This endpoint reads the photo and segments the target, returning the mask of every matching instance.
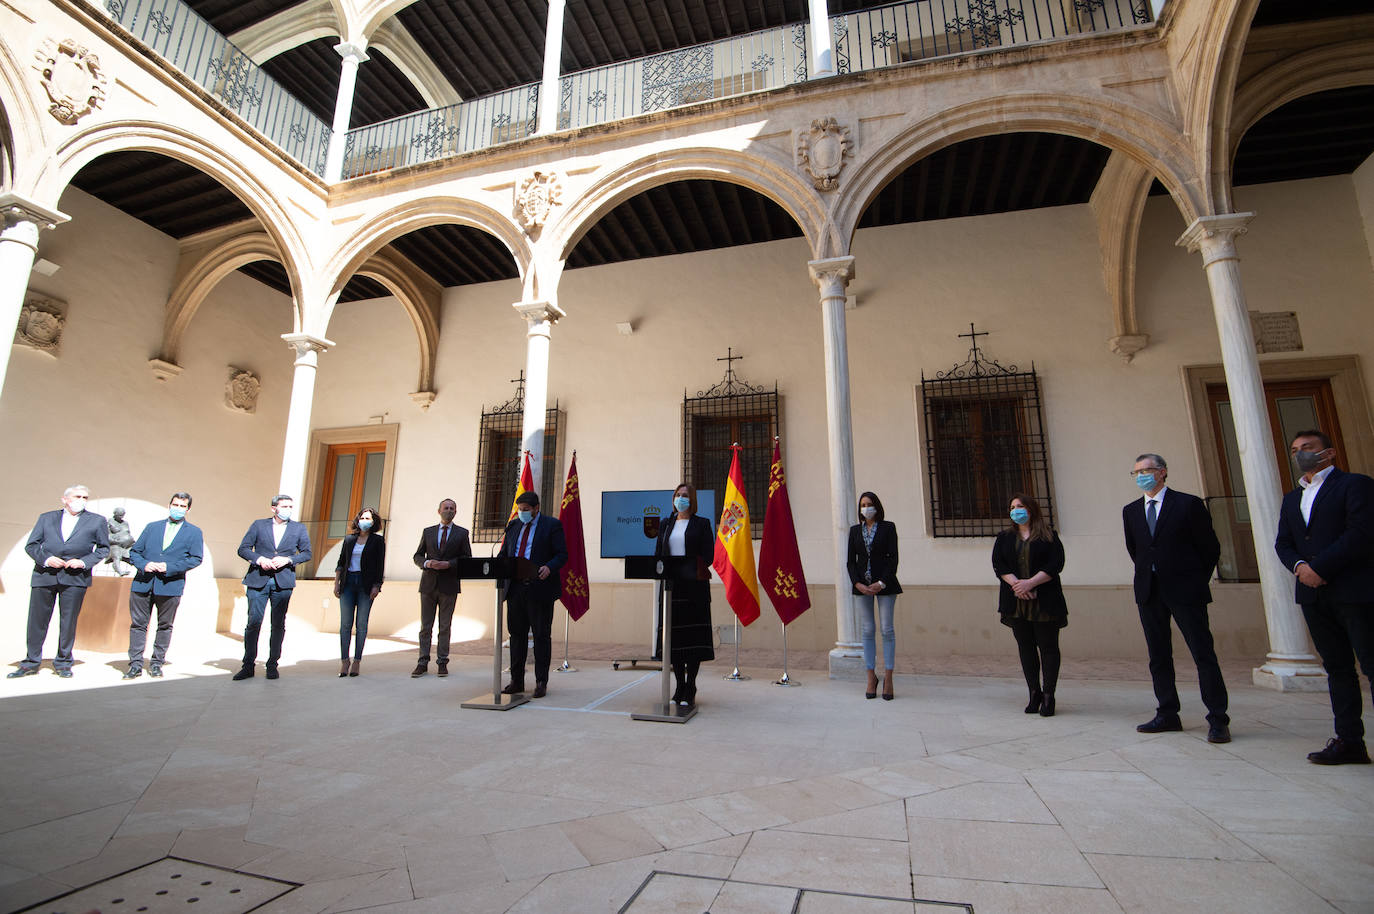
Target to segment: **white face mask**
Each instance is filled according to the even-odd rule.
[[[866,519],[873,519],[877,514],[877,510],[875,506],[865,506],[860,509],[862,516]]]
[[[276,510],[276,514],[279,519],[283,521],[289,521],[292,516],[292,508],[288,506],[279,506]]]

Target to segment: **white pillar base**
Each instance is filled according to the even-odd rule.
[[[1328,690],[1328,681],[1324,670],[1321,666],[1299,661],[1270,659],[1252,671],[1252,680],[1254,685],[1282,692],[1324,692]]]
[[[862,647],[858,645],[838,645],[829,652],[829,679],[852,681],[858,681],[866,679],[866,669],[863,662]]]

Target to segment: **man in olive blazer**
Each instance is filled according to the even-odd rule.
[[[456,566],[456,559],[472,556],[468,530],[454,523],[457,507],[454,499],[446,498],[439,503],[438,512],[441,523],[425,528],[413,558],[415,563],[422,571],[419,587],[421,618],[417,664],[411,674],[413,679],[425,675],[430,655],[431,635],[437,615],[438,631],[436,649],[438,677],[447,677],[451,630],[451,622],[461,585]]]
[[[169,499],[169,518],[146,525],[130,552],[130,561],[135,567],[135,578],[131,585],[129,603],[130,619],[129,666],[123,678],[133,679],[141,675],[147,638],[147,631],[154,608],[158,616],[153,652],[148,672],[151,677],[161,677],[176,615],[185,587],[185,575],[203,562],[203,535],[201,529],[184,519],[193,499],[187,492],[177,492]]]

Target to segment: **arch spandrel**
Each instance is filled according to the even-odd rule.
[[[356,23],[357,35],[368,36],[374,33],[382,24],[402,10],[414,4],[417,0],[361,0],[355,3],[348,0],[334,0],[335,3],[348,8],[348,22],[351,27]]]
[[[198,252],[194,261],[182,271],[169,296],[165,312],[163,335],[159,360],[179,366],[180,345],[186,330],[203,302],[222,279],[246,265],[263,260],[281,261],[280,251],[273,239],[266,232],[251,229],[202,252]]]
[[[1199,59],[1189,71],[1197,74],[1184,105],[1185,127],[1195,139],[1195,159],[1206,177],[1200,215],[1228,213],[1232,211],[1229,129],[1233,119],[1233,105],[1247,37],[1260,0],[1191,0],[1205,11],[1205,18],[1196,31],[1196,36],[1179,35],[1179,40],[1191,43]]]
[[[439,323],[442,301],[442,288],[407,259],[395,251],[384,249],[368,257],[353,275],[366,277],[381,283],[397,300],[410,318],[417,335],[420,362],[416,392],[433,392],[434,370],[438,351]],[[338,303],[338,294],[331,294],[319,331],[324,333]]]
[[[26,63],[16,58],[9,44],[0,35],[0,106],[4,112],[8,130],[5,138],[4,173],[0,175],[0,191],[14,191],[24,196],[36,195],[32,184],[38,170],[35,160],[44,157],[47,141],[44,132],[43,113],[36,103],[30,87],[32,82],[23,75]],[[55,209],[56,197],[43,203]]]

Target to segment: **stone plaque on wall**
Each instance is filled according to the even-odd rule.
[[[1257,352],[1263,353],[1301,351],[1303,347],[1296,313],[1291,311],[1279,312],[1266,312],[1250,311],[1249,316]]]
[[[60,354],[61,339],[66,320],[67,306],[65,302],[34,293],[27,293],[23,304],[14,339],[15,344],[39,351],[55,357]]]
[[[230,365],[225,390],[225,405],[233,411],[249,414],[255,413],[260,387],[260,380],[253,372]]]

